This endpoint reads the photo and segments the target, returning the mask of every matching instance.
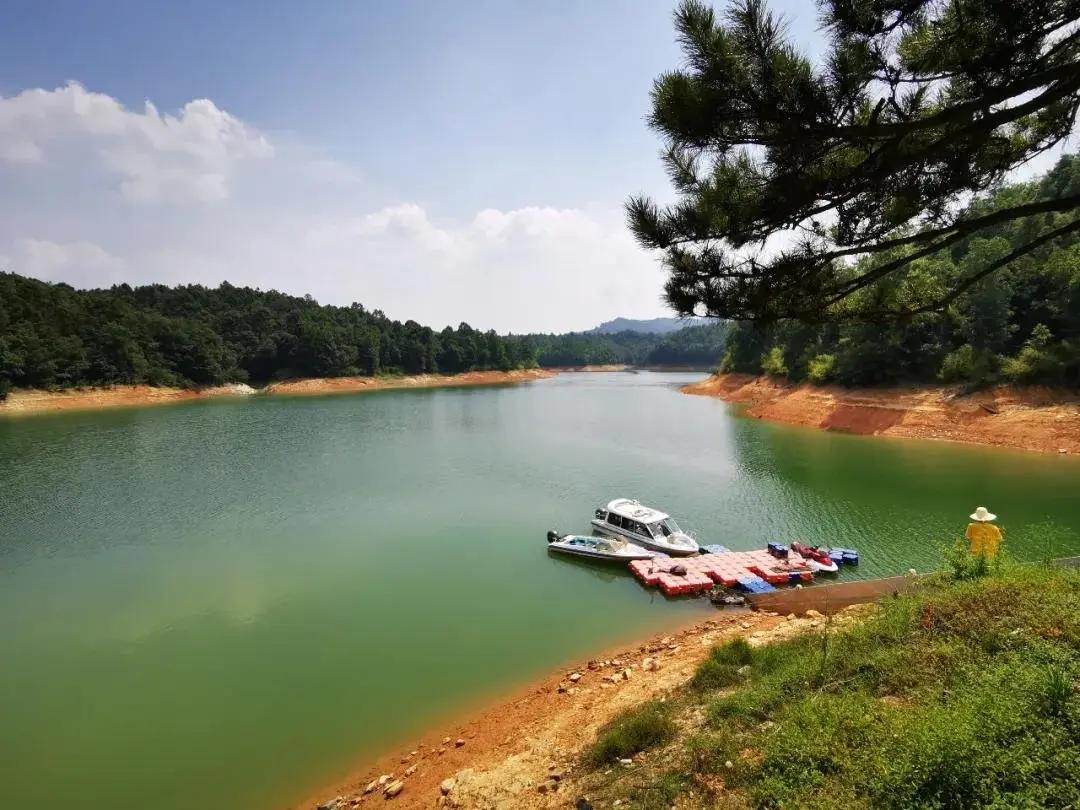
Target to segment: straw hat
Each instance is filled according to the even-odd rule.
[[[995,514],[991,513],[983,506],[979,506],[970,517],[973,521],[982,522],[987,522],[994,521],[997,517]]]

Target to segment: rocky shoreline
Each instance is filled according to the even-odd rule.
[[[439,807],[478,810],[536,810],[572,806],[581,795],[579,764],[581,750],[593,742],[598,729],[621,711],[644,701],[663,697],[684,685],[713,646],[741,636],[755,646],[824,627],[824,616],[812,610],[801,616],[728,609],[712,617],[563,668],[545,679],[454,724],[420,738],[373,761],[331,787],[293,806],[293,810],[350,810],[357,807],[384,806],[389,801],[402,810]],[[871,605],[850,607],[832,619],[836,626],[850,625]]]
[[[965,395],[958,387],[935,386],[871,389],[851,389],[803,384],[737,374],[721,374],[682,387],[684,393],[714,397],[746,406],[745,414],[749,417],[853,434],[932,439],[1063,454],[1080,454],[1080,393],[1038,387],[1021,388],[1001,386]]]

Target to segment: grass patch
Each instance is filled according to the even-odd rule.
[[[755,657],[754,649],[744,639],[740,638],[714,648],[706,659],[699,666],[691,682],[694,688],[700,690],[714,690],[734,685],[745,680],[745,676],[739,673],[742,671],[748,674],[752,670]]]
[[[729,769],[725,763],[737,761],[739,752],[736,746],[734,737],[728,734],[711,732],[695,734],[687,739],[685,743],[686,752],[694,773],[707,774],[723,774]]]
[[[613,763],[622,758],[629,758],[649,748],[669,741],[676,732],[669,705],[656,701],[650,701],[619,716],[602,729],[590,752],[590,761],[596,766]]]
[[[740,640],[715,648],[678,699],[686,708],[702,707],[708,719],[707,727],[670,740],[654,763],[650,756],[650,783],[682,784],[679,807],[954,809],[974,807],[1002,808],[1080,807],[1080,572],[1063,568],[1007,565],[983,575],[941,576],[910,594],[885,599],[876,615],[853,628],[806,636],[755,649]],[[641,776],[614,772],[610,797],[629,796]],[[604,751],[642,750],[643,744],[615,745],[608,728]],[[595,763],[631,754],[604,753]]]
[[[676,799],[686,791],[691,782],[691,776],[674,770],[660,773],[654,778],[648,780],[643,783],[635,784],[628,792],[631,801],[644,810],[659,810],[669,808]]]
[[[780,693],[767,694],[763,689],[741,690],[720,698],[709,704],[707,711],[707,717],[710,725],[714,728],[725,728],[733,723],[744,726],[757,725],[767,720],[773,711],[784,699]]]

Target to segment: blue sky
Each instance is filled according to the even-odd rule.
[[[663,275],[654,257],[639,251],[622,224],[621,203],[633,191],[667,195],[667,183],[656,157],[659,144],[643,123],[651,80],[680,61],[670,20],[674,2],[647,0],[525,3],[352,0],[163,3],[127,0],[8,0],[0,6],[0,267],[84,286],[125,282],[231,282],[312,294],[326,303],[357,301],[436,326],[462,321],[506,331],[582,329],[617,315],[644,317],[666,314],[660,298]],[[790,2],[794,38],[812,51],[819,48],[813,4]]]

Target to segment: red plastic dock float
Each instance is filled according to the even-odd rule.
[[[750,551],[733,551],[678,558],[661,557],[649,560],[638,560],[628,563],[633,575],[646,586],[656,585],[665,595],[673,596],[709,590],[716,583],[733,588],[740,577],[758,576],[775,585],[799,581],[811,581],[813,576],[806,563],[797,553],[790,552],[786,560],[778,559],[764,549]],[[675,574],[670,571],[680,565],[686,574]]]

